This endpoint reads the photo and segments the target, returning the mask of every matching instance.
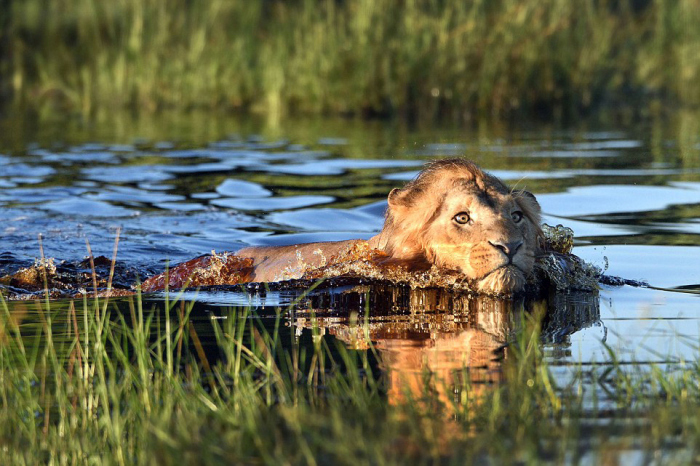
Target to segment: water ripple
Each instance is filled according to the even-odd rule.
[[[224,196],[237,197],[264,197],[271,196],[272,192],[258,184],[253,182],[235,179],[227,179],[216,188],[216,192]]]
[[[78,197],[70,197],[56,201],[48,202],[39,206],[40,209],[47,210],[64,215],[95,217],[124,217],[138,214],[138,211],[136,211],[112,205],[106,202],[85,199]]]
[[[336,198],[329,196],[308,196],[295,196],[267,198],[231,198],[212,200],[210,203],[217,206],[243,210],[249,210],[268,211],[293,209],[334,202]]]
[[[175,177],[171,174],[167,173],[159,166],[129,166],[107,167],[92,167],[81,170],[83,177],[90,180],[106,182],[107,183],[129,183],[152,182],[168,180]]]

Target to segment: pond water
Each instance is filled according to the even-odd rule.
[[[445,373],[465,363],[481,370],[489,381],[498,378],[496,362],[520,311],[545,306],[550,314],[543,343],[555,374],[564,381],[575,367],[610,362],[607,346],[615,351],[620,361],[648,367],[655,363],[667,368],[697,358],[700,342],[700,134],[697,116],[684,114],[635,124],[612,123],[580,124],[567,128],[414,128],[396,123],[337,120],[291,121],[281,125],[193,114],[142,120],[127,118],[87,125],[78,121],[2,120],[0,128],[0,277],[30,265],[40,256],[39,234],[45,256],[74,265],[86,258],[86,238],[94,255],[110,257],[119,228],[119,279],[127,281],[161,272],[169,261],[174,264],[209,252],[234,251],[248,245],[273,245],[370,237],[381,228],[387,192],[414,177],[424,162],[447,156],[466,156],[511,185],[534,192],[543,208],[545,223],[571,226],[576,238],[574,253],[614,275],[645,281],[657,288],[604,287],[597,293],[553,296],[547,303],[502,301],[399,288],[336,286],[326,293],[312,294],[296,304],[295,311],[286,315],[286,327],[302,336],[312,331],[309,310],[317,311],[324,334],[360,350],[366,344],[357,322],[367,320],[370,338],[385,355],[384,363],[407,378],[393,386],[417,384],[411,377],[425,368]],[[202,312],[222,316],[250,305],[269,315],[299,298],[293,291],[244,292],[237,289],[218,289],[189,294]]]

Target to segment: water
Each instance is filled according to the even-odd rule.
[[[547,223],[570,226],[576,234],[576,254],[612,274],[664,288],[603,287],[599,293],[553,297],[545,302],[501,302],[441,293],[337,284],[302,300],[285,324],[298,335],[309,331],[308,309],[318,311],[325,334],[356,348],[366,347],[357,323],[368,322],[371,338],[386,355],[385,364],[410,378],[426,366],[443,375],[462,364],[486,368],[485,379],[499,378],[492,363],[516,325],[515,314],[544,306],[551,312],[543,341],[555,373],[563,381],[579,365],[609,363],[608,345],[622,362],[669,367],[697,358],[700,336],[700,270],[700,131],[693,115],[677,114],[668,122],[581,125],[567,129],[437,128],[414,129],[398,124],[344,121],[291,121],[282,127],[195,114],[156,121],[125,119],[88,126],[78,121],[3,121],[0,148],[0,276],[30,265],[40,256],[39,234],[45,255],[74,270],[85,257],[87,239],[95,256],[111,256],[116,233],[120,229],[118,278],[124,282],[163,271],[167,262],[176,263],[213,251],[234,251],[248,245],[274,245],[371,237],[382,225],[386,193],[415,176],[424,162],[446,156],[466,156],[517,188],[527,188],[538,197]],[[222,315],[251,305],[271,315],[276,307],[289,305],[299,297],[294,290],[249,291],[222,288],[188,294],[202,310]]]

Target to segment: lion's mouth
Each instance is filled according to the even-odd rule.
[[[490,272],[485,275],[482,279],[486,278],[491,275],[495,273],[501,273],[505,272],[516,273],[524,273],[521,268],[511,263],[509,263],[500,266],[494,269]]]
[[[512,294],[522,291],[526,283],[526,277],[524,272],[518,267],[512,264],[505,264],[493,270],[483,277],[478,282],[478,290],[481,292],[500,295],[505,294]]]

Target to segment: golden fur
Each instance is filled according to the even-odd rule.
[[[459,271],[474,282],[478,291],[493,294],[508,294],[521,291],[533,269],[540,236],[540,207],[532,194],[522,191],[512,191],[496,178],[484,172],[473,163],[462,159],[447,159],[431,163],[412,181],[402,188],[392,190],[388,197],[388,206],[383,230],[368,242],[370,247],[383,251],[391,262],[405,265],[410,269],[425,268],[433,265],[443,269]],[[338,242],[316,243],[278,247],[252,247],[241,250],[236,255],[253,259],[254,270],[251,281],[271,281],[299,278],[307,267],[322,267],[363,241],[352,240]]]

